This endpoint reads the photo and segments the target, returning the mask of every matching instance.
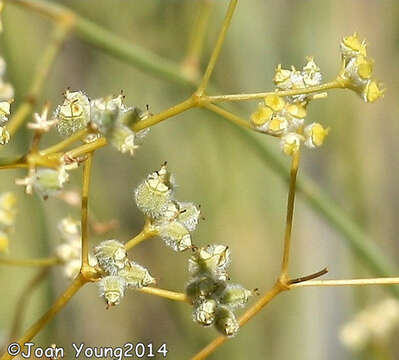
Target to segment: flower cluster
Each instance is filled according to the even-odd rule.
[[[164,163],[159,170],[152,173],[140,184],[136,188],[134,193],[137,206],[147,217],[150,222],[151,230],[165,241],[166,245],[170,247],[175,251],[184,251],[192,246],[191,233],[195,230],[199,220],[200,212],[197,206],[189,202],[179,202],[174,197],[174,190],[175,186],[174,177],[168,172],[166,163]]]
[[[339,76],[347,83],[347,86],[357,92],[365,102],[373,102],[382,96],[383,96],[385,90],[382,87],[380,83],[372,79],[372,75],[374,62],[367,54],[366,47],[367,45],[365,40],[361,41],[356,32],[354,34],[343,38],[340,47],[343,64],[343,68]]]
[[[11,233],[14,228],[16,213],[16,200],[15,195],[11,192],[7,192],[0,195],[0,253],[8,251],[9,237],[10,231]]]
[[[60,166],[56,169],[46,168],[38,168],[40,169],[30,168],[28,175],[24,178],[20,179],[16,179],[15,184],[25,186],[25,192],[28,194],[32,194],[33,189],[46,200],[48,197],[57,195],[63,188],[65,183],[69,182],[69,175],[67,171],[78,167],[78,162],[74,161],[67,164],[63,161]]]
[[[340,332],[340,339],[342,343],[353,350],[359,350],[364,349],[367,344],[374,340],[386,340],[398,326],[399,324],[399,304],[398,300],[392,298],[388,298],[367,308],[358,313],[352,320],[343,326]]]
[[[204,248],[198,248],[189,260],[189,270],[191,277],[186,287],[187,296],[191,299],[193,306],[193,320],[203,326],[209,326],[214,325],[216,329],[226,336],[233,336],[239,331],[239,324],[233,311],[237,308],[244,306],[253,293],[238,284],[228,284],[229,278],[226,269],[230,261],[230,252],[227,246],[221,245],[209,245]]]
[[[304,123],[307,112],[306,108],[309,103],[316,95],[302,94],[282,97],[276,92],[265,97],[264,102],[260,103],[257,110],[251,116],[251,125],[258,131],[280,138],[280,144],[283,152],[288,155],[294,155],[299,149],[302,142],[309,148],[315,148],[321,146],[328,132],[320,123],[314,123],[304,126]],[[321,72],[319,68],[312,57],[308,57],[307,62],[300,72],[293,67],[290,69],[283,69],[280,64],[276,69],[274,81],[278,90],[295,90],[306,89],[307,87],[320,85],[322,80]]]
[[[155,279],[150,274],[146,268],[128,259],[125,247],[122,243],[116,240],[105,240],[95,247],[94,254],[97,260],[99,267],[104,275],[99,282],[100,295],[103,296],[108,306],[118,305],[124,295],[127,288],[141,288],[155,283]]]
[[[60,234],[62,242],[57,246],[55,251],[56,255],[62,262],[64,275],[69,279],[74,279],[78,275],[81,268],[82,259],[81,256],[82,251],[81,244],[81,225],[80,221],[75,220],[69,217],[68,217],[61,220],[58,225],[58,230]],[[94,256],[89,253],[89,263],[91,266],[95,266],[97,262]]]
[[[126,153],[133,156],[135,151],[139,146],[141,141],[148,132],[148,129],[136,132],[131,129],[134,124],[148,117],[149,111],[143,111],[135,107],[126,107],[123,103],[124,96],[121,94],[117,96],[109,96],[92,100],[82,91],[73,91],[66,90],[64,94],[64,102],[55,109],[54,117],[57,122],[57,130],[61,136],[70,136],[74,133],[89,126],[96,136],[106,136],[114,147],[115,147],[122,153]],[[92,134],[87,138],[87,142],[93,138]]]
[[[4,145],[8,143],[10,139],[10,135],[8,131],[5,126],[8,120],[10,113],[10,105],[13,101],[14,91],[12,85],[4,81],[3,77],[5,73],[6,68],[6,64],[3,58],[0,56],[0,145]]]

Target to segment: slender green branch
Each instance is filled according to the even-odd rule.
[[[79,274],[77,278],[73,281],[64,293],[60,296],[49,310],[32,326],[28,329],[22,337],[18,340],[18,344],[23,348],[25,343],[29,341],[50,321],[69,301],[76,293],[87,281],[82,274]],[[0,358],[0,360],[10,360],[14,357],[7,352]]]
[[[329,280],[311,280],[297,283],[293,283],[289,288],[307,287],[312,286],[365,286],[376,285],[399,285],[399,277],[384,277],[382,278],[378,278],[356,279],[351,279]]]
[[[102,137],[90,143],[79,146],[65,153],[65,155],[69,157],[74,158],[91,153],[96,150],[103,147],[107,144],[107,140]]]
[[[153,295],[169,299],[171,300],[190,303],[189,299],[187,297],[184,293],[180,293],[162,289],[150,287],[144,287],[136,290],[144,293]]]
[[[23,267],[27,266],[28,267],[32,266],[35,267],[48,267],[56,265],[62,264],[62,260],[56,257],[45,258],[39,259],[20,259],[6,258],[0,257],[0,265],[22,266]]]
[[[152,126],[162,121],[177,115],[191,108],[196,106],[195,100],[191,96],[190,98],[158,114],[151,116],[147,119],[138,122],[134,124],[133,129],[134,131],[138,131]]]
[[[298,169],[299,169],[300,151],[298,150],[292,157],[291,167],[290,171],[289,192],[288,197],[286,219],[286,223],[284,241],[284,246],[282,263],[280,276],[280,280],[284,283],[286,283],[288,276],[288,270],[290,254],[291,242],[291,237],[293,222],[294,209],[296,189],[296,184]]]
[[[57,22],[62,21],[66,18],[73,19],[75,24],[74,29],[77,36],[83,40],[111,55],[116,57],[123,61],[133,65],[142,70],[158,77],[162,78],[180,85],[194,87],[195,83],[190,79],[182,74],[178,65],[170,61],[166,60],[154,53],[133,44],[129,41],[121,38],[91,21],[75,13],[63,5],[57,4],[44,0],[12,0],[11,2],[25,7],[49,17]]]
[[[72,25],[73,25],[71,21],[62,21],[55,25],[52,37],[49,44],[45,50],[37,66],[37,70],[32,81],[32,86],[25,100],[18,108],[8,123],[7,128],[10,134],[14,134],[24,122],[27,116],[31,113],[36,102],[37,98],[41,91],[47,78],[49,72],[70,30]]]
[[[128,251],[145,240],[154,237],[156,234],[156,232],[153,232],[145,228],[140,233],[126,243],[125,246],[126,250]]]
[[[89,134],[89,130],[86,128],[81,130],[80,130],[75,133],[69,137],[58,143],[52,146],[45,149],[39,151],[40,155],[44,156],[52,153],[59,152],[63,150],[77,141],[81,140],[83,138],[88,134]]]
[[[82,243],[82,268],[89,266],[88,255],[89,250],[88,227],[88,204],[90,183],[92,164],[92,157],[93,157],[92,153],[89,153],[86,160],[84,164],[83,175],[82,195],[81,199],[82,203],[81,208],[81,221]]]
[[[248,121],[246,121],[238,116],[220,107],[210,103],[205,103],[204,102],[203,107],[219,115],[237,125],[244,128],[249,129],[253,129]]]
[[[290,96],[324,91],[332,89],[340,89],[345,88],[345,83],[341,80],[335,80],[321,85],[319,85],[305,88],[280,91],[272,91],[259,93],[245,94],[222,95],[210,96],[205,96],[203,101],[208,101],[213,103],[220,102],[228,102],[241,101],[262,99],[269,95]]]
[[[377,276],[382,276],[387,277],[398,272],[392,262],[376,245],[357,223],[350,218],[320,187],[304,174],[303,174],[297,181],[297,191],[316,212],[320,216],[336,231],[340,234],[355,256]],[[253,151],[254,155],[258,156],[262,162],[283,179],[289,181],[285,159],[275,152],[273,147],[266,142],[248,132],[236,127],[232,127],[232,130],[236,132],[239,138]],[[399,297],[399,289],[396,287],[388,287],[386,288],[396,296]]]
[[[260,311],[272,300],[279,294],[283,291],[288,289],[281,287],[279,283],[276,283],[273,287],[254,304],[245,312],[239,320],[240,326],[243,326],[251,319]],[[211,342],[204,348],[193,357],[192,356],[191,360],[201,360],[205,359],[214,352],[230,338],[223,335],[220,335]]]
[[[231,22],[238,0],[230,0],[229,6],[220,32],[217,41],[206,69],[205,73],[197,90],[196,93],[198,96],[202,96],[207,86],[215,66],[225,39],[227,31]]]

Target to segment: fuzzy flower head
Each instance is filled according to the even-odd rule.
[[[100,294],[104,299],[108,307],[109,306],[114,306],[119,304],[125,293],[126,287],[127,289],[127,284],[124,278],[119,276],[114,276],[110,275],[105,277],[100,280],[99,285],[99,290]]]
[[[90,101],[88,97],[81,91],[72,91],[66,90],[64,94],[64,102],[56,108],[55,112],[54,117],[57,121],[57,129],[60,135],[66,137],[70,136],[77,131],[82,129],[86,127],[90,120]]]
[[[167,169],[166,163],[164,163],[159,170],[152,173],[140,184],[139,184],[134,193],[137,206],[143,213],[153,219],[156,219],[161,217],[167,209],[169,204],[173,197],[174,183],[174,179]]]
[[[208,326],[212,325],[225,336],[233,336],[239,331],[239,325],[234,314],[234,310],[245,305],[252,295],[252,291],[246,289],[242,286],[238,284],[230,284],[227,272],[227,267],[230,261],[230,253],[227,247],[223,245],[209,245],[205,248],[200,248],[196,252],[189,260],[189,271],[191,277],[186,286],[186,293],[188,297],[193,305],[193,321],[203,326]]]

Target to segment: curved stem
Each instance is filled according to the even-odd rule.
[[[140,232],[140,233],[126,243],[125,246],[126,250],[128,251],[145,240],[154,237],[156,234],[156,232],[149,231],[146,227]]]
[[[28,329],[22,337],[18,340],[18,344],[23,348],[25,343],[29,341],[50,321],[69,301],[76,293],[87,281],[82,274],[79,274],[77,278],[73,281],[64,293],[60,296],[49,310],[32,326]],[[0,358],[0,360],[9,360],[14,357],[6,353]]]
[[[55,257],[46,258],[38,259],[20,259],[4,258],[0,257],[0,265],[22,266],[23,267],[27,266],[40,267],[49,267],[54,265],[58,265],[64,263],[59,258]]]

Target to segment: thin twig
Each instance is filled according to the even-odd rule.
[[[226,36],[227,31],[231,22],[238,0],[230,0],[229,6],[220,31],[217,41],[206,69],[205,73],[197,90],[196,93],[198,96],[202,96],[207,86],[217,61],[223,44]]]
[[[289,280],[288,283],[290,285],[300,283],[302,282],[311,280],[322,276],[328,273],[328,269],[326,268],[323,269],[315,273],[305,276],[294,279]]]
[[[340,89],[345,88],[343,81],[335,80],[321,85],[304,88],[287,90],[271,91],[258,93],[246,94],[238,94],[222,95],[208,96],[204,97],[204,101],[208,101],[213,103],[220,102],[231,102],[253,100],[262,99],[269,95],[290,96],[302,94],[307,94],[315,92],[321,92],[326,90],[335,89]]]
[[[89,265],[88,256],[89,249],[88,228],[88,203],[90,183],[92,163],[92,157],[93,157],[92,153],[89,153],[85,162],[84,161],[83,176],[82,194],[81,201],[81,221],[82,243],[82,268]]]
[[[289,191],[288,197],[286,219],[286,223],[284,241],[283,259],[281,269],[280,278],[284,283],[287,279],[288,273],[288,269],[290,253],[291,241],[291,237],[293,222],[294,209],[296,189],[296,181],[299,165],[300,153],[299,149],[293,156],[292,158],[290,174]]]
[[[184,293],[180,293],[162,289],[150,287],[142,287],[144,288],[136,289],[141,292],[169,299],[171,300],[190,303],[189,299],[187,297]]]
[[[50,321],[69,301],[76,293],[87,281],[82,274],[79,274],[66,290],[56,301],[53,305],[35,324],[28,329],[22,337],[18,340],[18,344],[23,348],[25,343],[29,341]],[[10,360],[14,357],[7,352],[0,358],[0,360]]]
[[[314,280],[306,281],[290,285],[290,288],[304,287],[313,286],[361,286],[372,285],[399,285],[399,277],[387,277],[385,278],[377,278],[355,279],[351,279],[329,280]]]

